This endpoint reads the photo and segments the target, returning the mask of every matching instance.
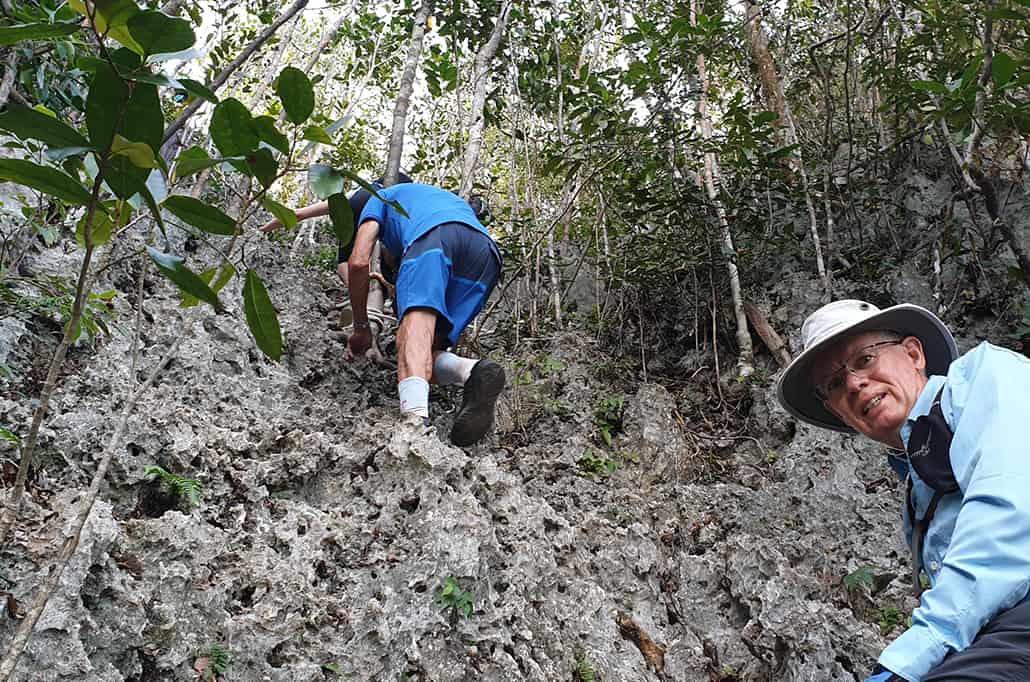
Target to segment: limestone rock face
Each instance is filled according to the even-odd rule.
[[[877,448],[796,425],[775,405],[771,384],[753,389],[752,437],[704,424],[710,375],[671,389],[638,380],[587,338],[557,337],[544,353],[503,357],[511,382],[501,401],[497,434],[465,451],[445,442],[460,393],[433,389],[433,429],[417,429],[398,423],[392,370],[343,364],[341,344],[324,321],[334,302],[323,290],[327,280],[260,250],[251,256],[279,306],[287,351],[278,365],[261,357],[245,329],[238,290],[223,290],[227,313],[180,309],[169,284],[152,275],[136,371],[131,373],[131,332],[73,351],[75,369],[64,378],[42,432],[40,460],[14,539],[0,550],[0,588],[17,606],[29,604],[117,423],[124,402],[177,335],[186,335],[178,354],[134,410],[80,544],[17,669],[18,682],[195,680],[219,646],[232,656],[219,680],[373,680],[582,680],[592,670],[600,680],[755,681],[855,680],[870,668],[892,627],[876,611],[888,604],[909,608],[896,525],[900,496]],[[188,509],[144,473],[150,464],[200,483],[201,503]],[[622,399],[622,419],[605,443],[594,414],[599,399],[617,395]],[[0,397],[0,424],[25,424],[31,402]],[[874,566],[877,584],[850,591],[840,581],[863,566]],[[122,293],[115,305],[120,323],[130,330],[134,313]],[[0,648],[6,649],[18,620],[0,616]]]

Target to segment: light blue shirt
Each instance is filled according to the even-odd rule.
[[[952,363],[946,376],[930,377],[900,433],[907,445],[916,418],[928,414],[939,388],[946,382],[941,401],[942,412],[954,434],[949,456],[960,491],[941,499],[925,539],[922,561],[931,585],[912,614],[912,626],[883,651],[878,662],[911,682],[918,682],[951,652],[966,649],[984,626],[999,613],[1026,599],[1030,585],[1030,360],[1014,352],[984,342]],[[910,469],[917,518],[922,518],[934,492]],[[906,537],[911,545],[911,529],[906,521]]]
[[[407,217],[374,195],[370,197],[358,220],[357,226],[369,219],[375,219],[380,225],[379,239],[385,249],[399,259],[413,242],[436,226],[450,222],[463,223],[489,236],[488,230],[480,223],[470,205],[455,194],[434,186],[417,183],[402,183],[378,190],[380,195],[388,201],[395,201],[405,210]]]

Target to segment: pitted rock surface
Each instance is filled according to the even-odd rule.
[[[707,431],[690,413],[707,399],[699,387],[638,384],[632,375],[617,384],[619,364],[594,342],[569,333],[530,354],[491,356],[504,361],[512,382],[501,399],[498,433],[466,451],[444,442],[459,399],[454,390],[433,391],[433,429],[415,429],[397,421],[394,376],[388,368],[347,365],[324,316],[333,308],[328,275],[302,270],[266,247],[250,254],[279,307],[288,352],[279,364],[260,356],[245,328],[240,291],[224,289],[225,314],[181,309],[169,283],[151,274],[137,373],[130,373],[132,333],[119,334],[79,353],[55,398],[40,442],[41,466],[12,543],[0,549],[0,589],[28,605],[119,418],[123,403],[177,335],[186,335],[177,356],[134,410],[79,548],[18,667],[18,682],[195,680],[195,663],[217,642],[233,657],[221,680],[571,680],[586,665],[602,680],[769,681],[860,680],[886,641],[874,615],[879,604],[906,606],[903,554],[895,532],[899,495],[877,448],[794,424],[775,404],[770,383],[755,388],[755,439]],[[162,508],[143,470],[152,463],[202,484],[202,502],[196,509]],[[594,413],[598,399],[618,394],[624,398],[624,425],[609,447],[599,438]],[[882,577],[874,595],[845,590],[841,578],[868,564]],[[469,617],[440,604],[440,591],[449,577],[473,598]],[[30,413],[27,401],[0,398],[0,422],[24,424]],[[132,330],[133,308],[120,294],[114,307],[120,326]],[[611,471],[584,470],[586,451],[613,462]],[[9,616],[0,619],[0,647],[5,648],[18,622]],[[18,352],[19,334],[5,335],[6,353]],[[794,328],[795,319],[779,319],[779,329]]]

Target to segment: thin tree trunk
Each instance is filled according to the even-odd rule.
[[[145,383],[129,399],[124,407],[115,431],[112,435],[83,502],[83,508],[76,518],[69,535],[65,538],[55,564],[44,580],[24,619],[20,622],[7,652],[0,663],[0,682],[7,682],[15,668],[49,599],[57,587],[63,572],[78,546],[83,528],[88,519],[114,454],[120,443],[129,418],[138,400],[153,384],[155,380],[174,355],[182,339],[189,335],[185,333],[178,336]]]
[[[461,183],[459,193],[464,198],[469,199],[472,188],[483,140],[485,99],[490,64],[500,44],[512,4],[511,0],[506,0],[500,9],[490,38],[483,44],[477,53],[473,78],[473,86],[474,92],[470,117],[469,142],[465,152]]]
[[[5,61],[5,67],[3,75],[0,81],[0,108],[6,105],[12,91],[17,72],[18,56],[15,50],[11,49]]]
[[[209,86],[212,92],[216,92],[236,70],[246,62],[279,28],[293,17],[308,4],[308,0],[296,0],[279,18],[259,35],[215,78]],[[206,101],[198,98],[184,110],[180,116],[164,130],[163,142],[167,140],[179,130],[186,122]]]
[[[387,164],[384,185],[390,186],[396,183],[399,173],[405,133],[406,118],[415,76],[420,60],[427,19],[431,10],[432,0],[423,0],[422,4],[414,17],[409,47],[399,85],[398,95],[395,104],[393,115],[393,123],[388,151]]]
[[[77,281],[71,313],[60,342],[54,352],[39,400],[34,412],[29,431],[20,450],[20,461],[15,481],[0,515],[0,544],[4,543],[17,518],[28,474],[31,467],[42,421],[48,410],[50,401],[56,388],[59,375],[68,350],[73,344],[90,289],[89,271],[94,248],[91,242],[91,231],[97,207],[103,176],[100,172],[95,180],[85,220],[86,230],[86,248]]]
[[[719,174],[718,164],[714,152],[709,151],[704,153],[704,183],[708,196],[716,211],[721,230],[720,241],[723,255],[726,260],[737,329],[736,334],[739,349],[738,364],[738,375],[742,377],[750,376],[753,372],[753,350],[744,310],[738,269],[736,263],[736,254],[726,213],[718,194]],[[704,54],[698,54],[696,62],[699,82],[701,86],[698,107],[702,136],[708,148],[712,146],[713,131],[708,111],[708,94],[709,84]],[[691,0],[691,23],[696,26],[697,6],[698,0]]]
[[[818,230],[818,223],[807,172],[802,156],[797,128],[769,47],[769,42],[762,20],[761,9],[755,0],[748,0],[747,13],[747,29],[752,58],[756,68],[763,95],[770,110],[777,114],[780,141],[795,147],[788,159],[790,169],[800,175],[803,193],[809,218],[810,229],[816,260],[817,272],[828,294],[831,287],[823,256],[823,252]]]

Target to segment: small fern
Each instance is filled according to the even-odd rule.
[[[224,674],[228,669],[231,663],[231,653],[229,649],[223,645],[217,642],[209,645],[200,655],[200,659],[203,663],[201,666],[196,668],[205,682],[215,682],[218,678],[218,676]]]
[[[185,502],[187,506],[191,508],[199,505],[201,501],[201,485],[198,480],[182,477],[171,473],[161,467],[154,465],[150,465],[145,470],[145,475],[149,477],[156,477],[170,494]]]
[[[587,658],[585,652],[579,652],[576,661],[576,674],[579,682],[598,682],[598,678],[595,670]]]

